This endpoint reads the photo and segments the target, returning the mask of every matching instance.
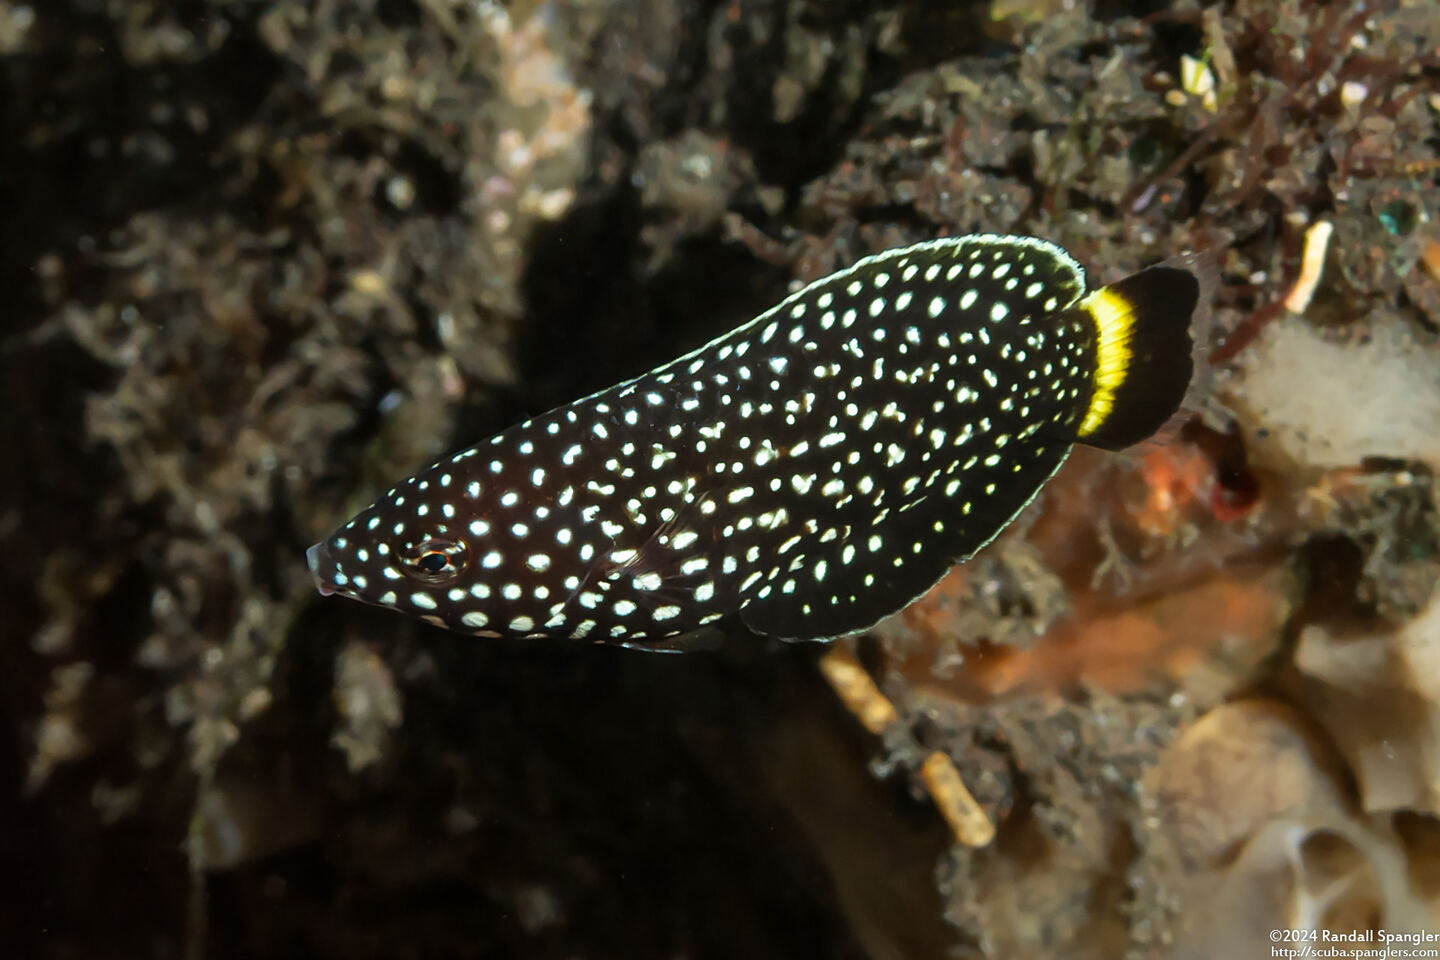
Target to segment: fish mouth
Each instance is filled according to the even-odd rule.
[[[323,596],[333,595],[336,591],[333,585],[324,579],[320,572],[322,564],[325,562],[324,543],[318,543],[308,548],[306,552],[306,561],[315,582],[318,592]]]

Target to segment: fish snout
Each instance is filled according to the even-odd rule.
[[[337,592],[333,583],[322,571],[333,568],[334,564],[329,559],[324,543],[318,543],[308,548],[306,552],[306,561],[314,579],[318,592],[323,596],[329,596]]]

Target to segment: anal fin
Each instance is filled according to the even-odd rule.
[[[957,564],[990,542],[1033,497],[1064,461],[1070,445],[1038,442],[1008,446],[1006,459],[993,467],[975,467],[948,496],[954,474],[944,473],[893,509],[877,524],[865,522],[875,514],[870,503],[848,515],[843,511],[831,523],[848,521],[849,534],[827,541],[811,536],[793,553],[774,558],[782,564],[779,575],[764,581],[770,592],[747,600],[739,618],[752,632],[783,640],[832,639],[864,630],[923,595]]]

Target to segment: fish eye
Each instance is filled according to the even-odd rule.
[[[415,564],[420,571],[428,575],[435,576],[439,575],[451,565],[449,557],[439,552],[431,552],[422,556]]]
[[[419,581],[434,584],[443,584],[456,578],[465,568],[468,558],[468,549],[463,542],[440,539],[430,539],[420,543],[411,550],[405,551],[401,558],[406,572]]]

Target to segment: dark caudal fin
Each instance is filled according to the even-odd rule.
[[[1076,442],[1117,451],[1153,436],[1181,409],[1195,402],[1208,373],[1203,355],[1209,340],[1210,305],[1217,280],[1213,258],[1203,254],[1172,259],[1091,293],[1076,307],[1089,315],[1096,327],[1098,353],[1093,394],[1075,438]]]

